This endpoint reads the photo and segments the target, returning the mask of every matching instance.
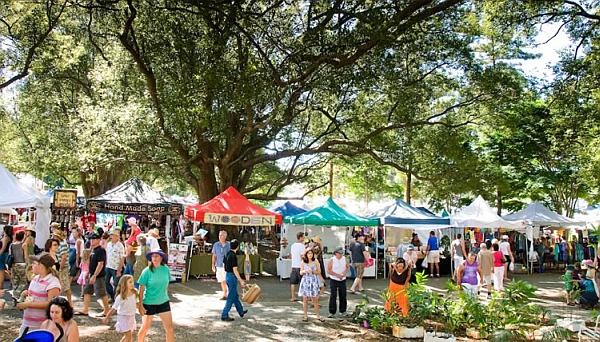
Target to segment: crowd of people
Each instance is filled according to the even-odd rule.
[[[171,276],[167,263],[168,257],[160,248],[158,242],[159,231],[155,228],[143,235],[135,217],[127,219],[128,231],[123,233],[118,226],[106,232],[89,222],[84,233],[75,223],[65,232],[57,222],[50,225],[51,237],[45,242],[43,250],[39,250],[35,244],[35,229],[31,228],[14,233],[13,226],[5,225],[0,243],[0,292],[3,292],[5,274],[10,274],[11,291],[16,308],[23,310],[23,319],[19,334],[41,329],[51,332],[55,337],[62,336],[62,341],[79,341],[78,324],[73,318],[77,316],[89,316],[91,300],[94,295],[101,301],[102,311],[97,317],[109,324],[110,315],[117,314],[115,329],[124,335],[121,341],[133,341],[133,335],[137,328],[135,316],[137,310],[142,318],[137,341],[144,341],[154,315],[158,315],[163,324],[167,342],[175,340],[169,297],[167,291]],[[80,285],[83,309],[74,311],[71,286]]]

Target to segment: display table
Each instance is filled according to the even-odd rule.
[[[189,264],[190,269],[189,271],[190,275],[215,275],[215,272],[212,271],[212,254],[202,254],[200,255],[192,255],[190,265]],[[260,255],[256,254],[254,255],[250,255],[251,267],[251,273],[260,273],[261,268],[260,261],[261,263]],[[237,255],[238,263],[238,271],[240,275],[244,274],[244,267],[245,255]]]
[[[280,279],[287,279],[290,277],[291,269],[291,259],[277,258],[277,273],[280,277]],[[363,277],[375,277],[376,269],[375,265],[370,267],[365,268]],[[329,278],[327,271],[327,265],[328,261],[333,257],[329,255],[325,255],[324,257],[325,273],[327,278]],[[350,270],[347,275],[347,277],[350,278],[352,272]]]

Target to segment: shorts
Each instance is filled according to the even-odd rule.
[[[166,312],[170,312],[171,310],[169,301],[166,302],[161,304],[155,305],[147,304],[143,304],[144,307],[146,311],[146,316],[154,315]]]
[[[6,270],[6,262],[8,255],[8,253],[2,253],[4,254],[0,254],[0,271],[2,271]]]
[[[439,250],[432,250],[428,252],[427,257],[427,262],[430,263],[439,263],[440,261],[440,257]]]
[[[293,268],[291,269],[290,278],[290,284],[294,285],[298,285],[300,282],[301,281],[300,268]]]
[[[89,277],[86,281],[86,285],[85,285],[83,294],[86,295],[94,295],[94,294],[99,298],[101,298],[107,295],[106,286],[106,282],[105,277],[99,277],[101,278],[97,278],[92,286],[89,282]]]
[[[506,261],[503,263],[507,264],[510,264],[511,260],[510,255],[504,255]]]
[[[355,277],[358,278],[362,278],[364,274],[364,263],[353,263],[352,266],[354,267],[355,271]]]
[[[483,278],[487,286],[488,284],[491,285],[492,283],[492,275],[490,274],[488,275],[484,275]]]
[[[225,281],[226,271],[225,273],[224,267],[216,267],[216,277],[218,282],[220,283]]]
[[[477,297],[478,289],[478,287],[479,286],[466,283],[462,283],[461,285],[462,287],[464,292],[468,295],[473,297]]]

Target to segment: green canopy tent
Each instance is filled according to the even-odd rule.
[[[290,246],[296,241],[296,233],[301,232],[307,233],[307,238],[310,239],[318,235],[321,239],[324,252],[324,259],[326,260],[331,257],[335,248],[340,245],[345,249],[346,243],[349,234],[354,230],[349,227],[361,226],[362,227],[376,227],[380,224],[378,219],[371,219],[352,214],[339,206],[330,197],[324,204],[308,211],[307,212],[284,218],[284,225],[282,229],[280,248],[280,254],[282,257],[288,255]],[[289,269],[291,269],[291,263],[289,259],[280,258],[278,261],[278,273],[282,279],[289,277]],[[376,276],[376,266],[375,273],[371,276]],[[367,269],[364,274],[367,276]]]
[[[329,226],[379,226],[379,219],[372,219],[352,214],[339,206],[330,197],[323,205],[302,213],[292,216],[284,218],[285,223],[306,225]]]

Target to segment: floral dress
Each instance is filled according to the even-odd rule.
[[[320,288],[322,285],[318,274],[309,273],[303,275],[300,282],[298,296],[305,297],[318,297],[320,293]],[[314,271],[317,269],[316,263],[311,265],[304,263],[304,269],[310,269]]]

